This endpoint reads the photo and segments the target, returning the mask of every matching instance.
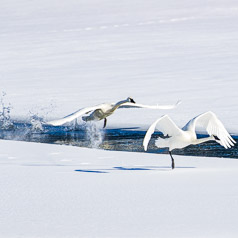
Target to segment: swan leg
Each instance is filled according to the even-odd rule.
[[[103,128],[105,128],[107,123],[107,119],[105,117],[104,120],[104,124]]]
[[[175,164],[174,159],[172,156],[171,150],[170,152],[169,150],[170,157],[171,155],[172,165],[171,166],[173,170],[175,168]]]
[[[78,126],[77,117],[74,122],[74,129],[77,130],[78,128]]]

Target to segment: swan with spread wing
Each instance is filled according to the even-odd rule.
[[[130,97],[127,98],[127,99],[120,101],[116,103],[105,103],[98,105],[90,107],[80,109],[77,111],[61,119],[50,121],[46,123],[55,126],[57,126],[62,125],[68,122],[70,122],[79,117],[82,116],[82,119],[87,122],[87,121],[100,120],[104,119],[104,128],[106,127],[107,121],[107,117],[114,113],[115,110],[119,108],[138,108],[159,109],[172,109],[176,107],[182,101],[178,101],[176,104],[172,105],[148,105],[138,104]],[[86,116],[83,116],[84,114],[90,114]]]
[[[181,129],[172,121],[168,115],[165,115],[155,121],[149,128],[144,138],[143,142],[144,150],[146,151],[152,134],[154,133],[156,127],[160,131],[169,138],[158,138],[154,144],[159,148],[164,148],[168,147],[172,162],[172,169],[174,169],[175,165],[172,155],[171,151],[174,149],[178,149],[183,148],[189,145],[193,145],[202,143],[208,141],[213,140],[215,141],[227,149],[232,147],[236,143],[232,137],[229,134],[222,123],[213,112],[210,111],[199,115],[191,120]],[[209,137],[203,138],[198,139],[195,131],[196,127],[201,127],[205,129],[209,135]]]

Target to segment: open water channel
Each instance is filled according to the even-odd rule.
[[[105,129],[99,128],[93,124],[86,126],[75,128],[64,126],[58,126],[56,127],[43,124],[41,130],[37,129],[32,129],[32,125],[29,123],[14,122],[11,126],[6,129],[0,128],[0,139],[45,143],[67,145],[92,148],[97,148],[106,150],[125,151],[151,153],[168,153],[168,149],[159,149],[154,144],[156,137],[162,136],[160,132],[156,132],[153,134],[149,144],[147,152],[144,151],[142,144],[146,132],[135,127],[133,128],[123,128]],[[238,143],[233,147],[229,149],[226,149],[217,143],[212,141],[208,142],[197,145],[191,145],[183,149],[175,150],[174,149],[173,154],[183,155],[213,157],[238,158]],[[208,135],[199,134],[198,137],[204,137]],[[237,143],[238,141],[238,136],[233,136]]]

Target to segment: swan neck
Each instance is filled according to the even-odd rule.
[[[118,102],[113,106],[112,110],[114,111],[115,110],[121,105],[127,102],[127,100],[123,100]]]

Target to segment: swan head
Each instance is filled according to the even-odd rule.
[[[129,97],[128,96],[127,101],[133,103],[137,103],[132,99],[134,98]]]

